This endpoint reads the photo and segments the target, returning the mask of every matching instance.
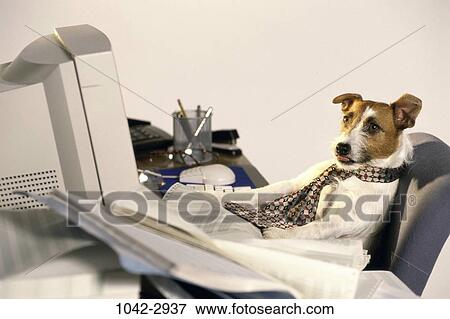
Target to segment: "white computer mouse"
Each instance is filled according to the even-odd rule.
[[[207,184],[214,185],[229,185],[235,183],[235,176],[232,170],[226,166],[221,164],[213,164],[211,165],[200,166],[184,170],[180,173],[179,180],[182,183]]]

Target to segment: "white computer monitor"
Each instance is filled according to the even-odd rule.
[[[55,29],[54,34],[39,38],[27,46],[14,61],[0,65],[0,161],[0,209],[29,209],[38,208],[40,204],[29,198],[15,194],[16,190],[45,194],[56,188],[67,191],[97,192],[101,195],[108,192],[135,190],[138,186],[137,171],[119,84],[118,85],[116,67],[109,40],[102,32],[89,25],[80,25]]]

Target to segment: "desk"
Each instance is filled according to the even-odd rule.
[[[168,297],[179,298],[223,298],[229,296],[220,292],[208,290],[200,287],[170,279],[158,277],[145,276],[141,276],[141,298],[164,298]],[[243,168],[256,187],[262,187],[268,184],[267,180],[261,174],[250,162],[244,155],[235,156],[231,156],[227,154],[218,153],[209,164],[223,164],[229,166],[239,166]],[[184,166],[184,164],[169,159],[167,154],[153,152],[142,152],[135,155],[138,169],[145,169],[154,170],[168,168],[175,168]],[[289,298],[288,294],[281,296],[282,297]],[[248,297],[244,293],[241,297]]]
[[[215,159],[207,164],[223,164],[229,166],[238,166],[242,167],[255,185],[257,187],[262,187],[268,184],[267,180],[262,175],[250,162],[244,155],[236,156],[231,156],[226,154],[218,153]],[[138,169],[147,169],[154,170],[158,169],[182,167],[184,165],[168,158],[168,156],[160,153],[150,152],[143,152],[135,155]]]

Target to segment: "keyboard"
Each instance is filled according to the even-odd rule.
[[[165,149],[173,144],[172,138],[169,134],[162,130],[152,125],[148,122],[141,121],[137,120],[129,119],[128,120],[129,129],[132,141],[133,148],[135,152],[151,150]]]
[[[222,186],[203,184],[185,184],[185,186],[195,191],[202,191],[218,193],[234,192],[243,191],[248,191],[252,189],[250,186],[239,186],[234,187],[230,186]]]

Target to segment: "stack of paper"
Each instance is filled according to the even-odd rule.
[[[134,218],[130,218],[134,210],[124,205],[115,205],[112,212],[99,205],[90,212],[79,214],[79,226],[87,232],[103,241],[118,253],[122,266],[130,272],[144,274],[155,274],[179,279],[212,289],[230,292],[281,291],[288,292],[296,297],[311,298],[352,298],[355,293],[359,275],[369,259],[360,241],[349,241],[263,240],[258,230],[248,223],[222,223],[231,214],[222,209],[219,216],[206,224],[192,224],[183,219],[176,202],[167,204],[166,224],[158,222],[158,204],[151,206],[138,224]],[[66,217],[68,209],[74,212],[83,211],[74,198],[69,202],[65,194],[56,191],[45,198],[35,198]],[[204,208],[200,202],[196,208],[200,213]],[[170,194],[163,200],[170,201]]]

